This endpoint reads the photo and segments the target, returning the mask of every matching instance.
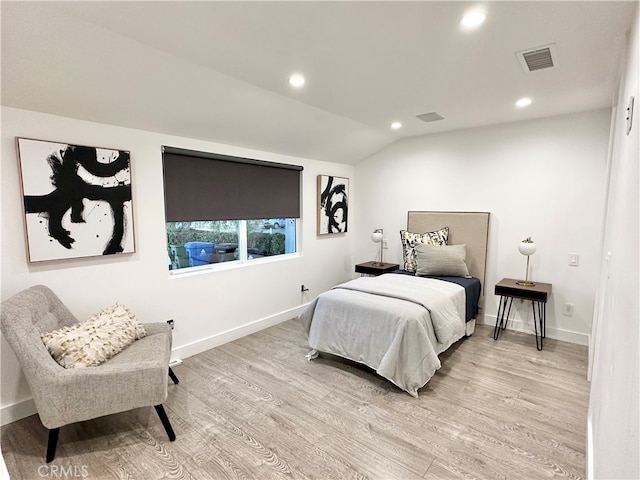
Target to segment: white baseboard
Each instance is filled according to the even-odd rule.
[[[37,413],[35,404],[32,398],[10,405],[2,407],[0,411],[0,424],[5,425]]]
[[[214,335],[179,347],[175,347],[172,351],[172,359],[184,359],[215,347],[235,340],[291,319],[297,317],[302,311],[306,305],[305,304],[253,322]]]
[[[297,317],[302,311],[306,304],[279,313],[206,338],[183,346],[173,348],[171,357],[172,362],[180,359],[184,359],[215,347],[229,342]],[[0,425],[6,425],[36,413],[38,413],[32,398],[10,405],[0,408]]]
[[[547,325],[545,337],[580,345],[589,346],[590,335],[585,333],[576,332],[568,330],[555,328]],[[525,322],[519,319],[510,319],[507,324],[507,329],[523,333],[534,335],[533,323]],[[495,326],[497,322],[497,317],[494,315],[485,315],[485,325]]]
[[[591,418],[591,406],[589,409],[587,420],[587,444],[586,465],[587,469],[586,476],[587,480],[594,480],[594,461],[593,438],[593,434]]]

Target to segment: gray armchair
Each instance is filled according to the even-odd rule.
[[[60,427],[66,425],[136,408],[154,405],[171,442],[175,440],[175,435],[162,404],[168,395],[167,373],[176,384],[177,379],[169,369],[169,360],[172,340],[171,327],[165,323],[144,323],[147,335],[97,367],[65,369],[52,358],[40,337],[42,333],[79,322],[49,288],[39,285],[22,291],[1,303],[1,331],[17,356],[32,393],[41,422],[50,431],[45,461],[50,462],[54,457]]]

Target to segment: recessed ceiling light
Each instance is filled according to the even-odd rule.
[[[533,101],[529,98],[525,97],[518,100],[517,101],[515,105],[519,108],[521,108],[529,106],[532,102]]]
[[[402,127],[402,123],[396,121],[396,122],[391,123],[390,128],[394,130],[397,130],[401,128]]]
[[[486,18],[486,14],[478,10],[469,12],[461,19],[460,24],[463,28],[467,29],[471,29],[476,28],[484,22]]]
[[[296,88],[298,88],[302,87],[305,83],[305,79],[303,75],[299,74],[294,74],[289,77],[289,81],[290,85]]]

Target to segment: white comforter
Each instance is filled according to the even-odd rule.
[[[394,274],[387,274],[376,277],[362,277],[342,284],[320,295],[306,307],[299,317],[309,337],[309,344],[314,350],[333,354],[365,364],[413,396],[417,397],[417,390],[426,384],[440,366],[438,355],[463,336],[465,332],[465,295],[464,288],[456,284],[439,280]]]

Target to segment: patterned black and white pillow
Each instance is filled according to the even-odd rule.
[[[449,227],[445,226],[438,230],[424,233],[414,233],[403,230],[400,231],[400,235],[402,244],[404,263],[404,269],[410,272],[416,273],[417,265],[415,246],[420,243],[442,246],[447,245],[449,233]]]

